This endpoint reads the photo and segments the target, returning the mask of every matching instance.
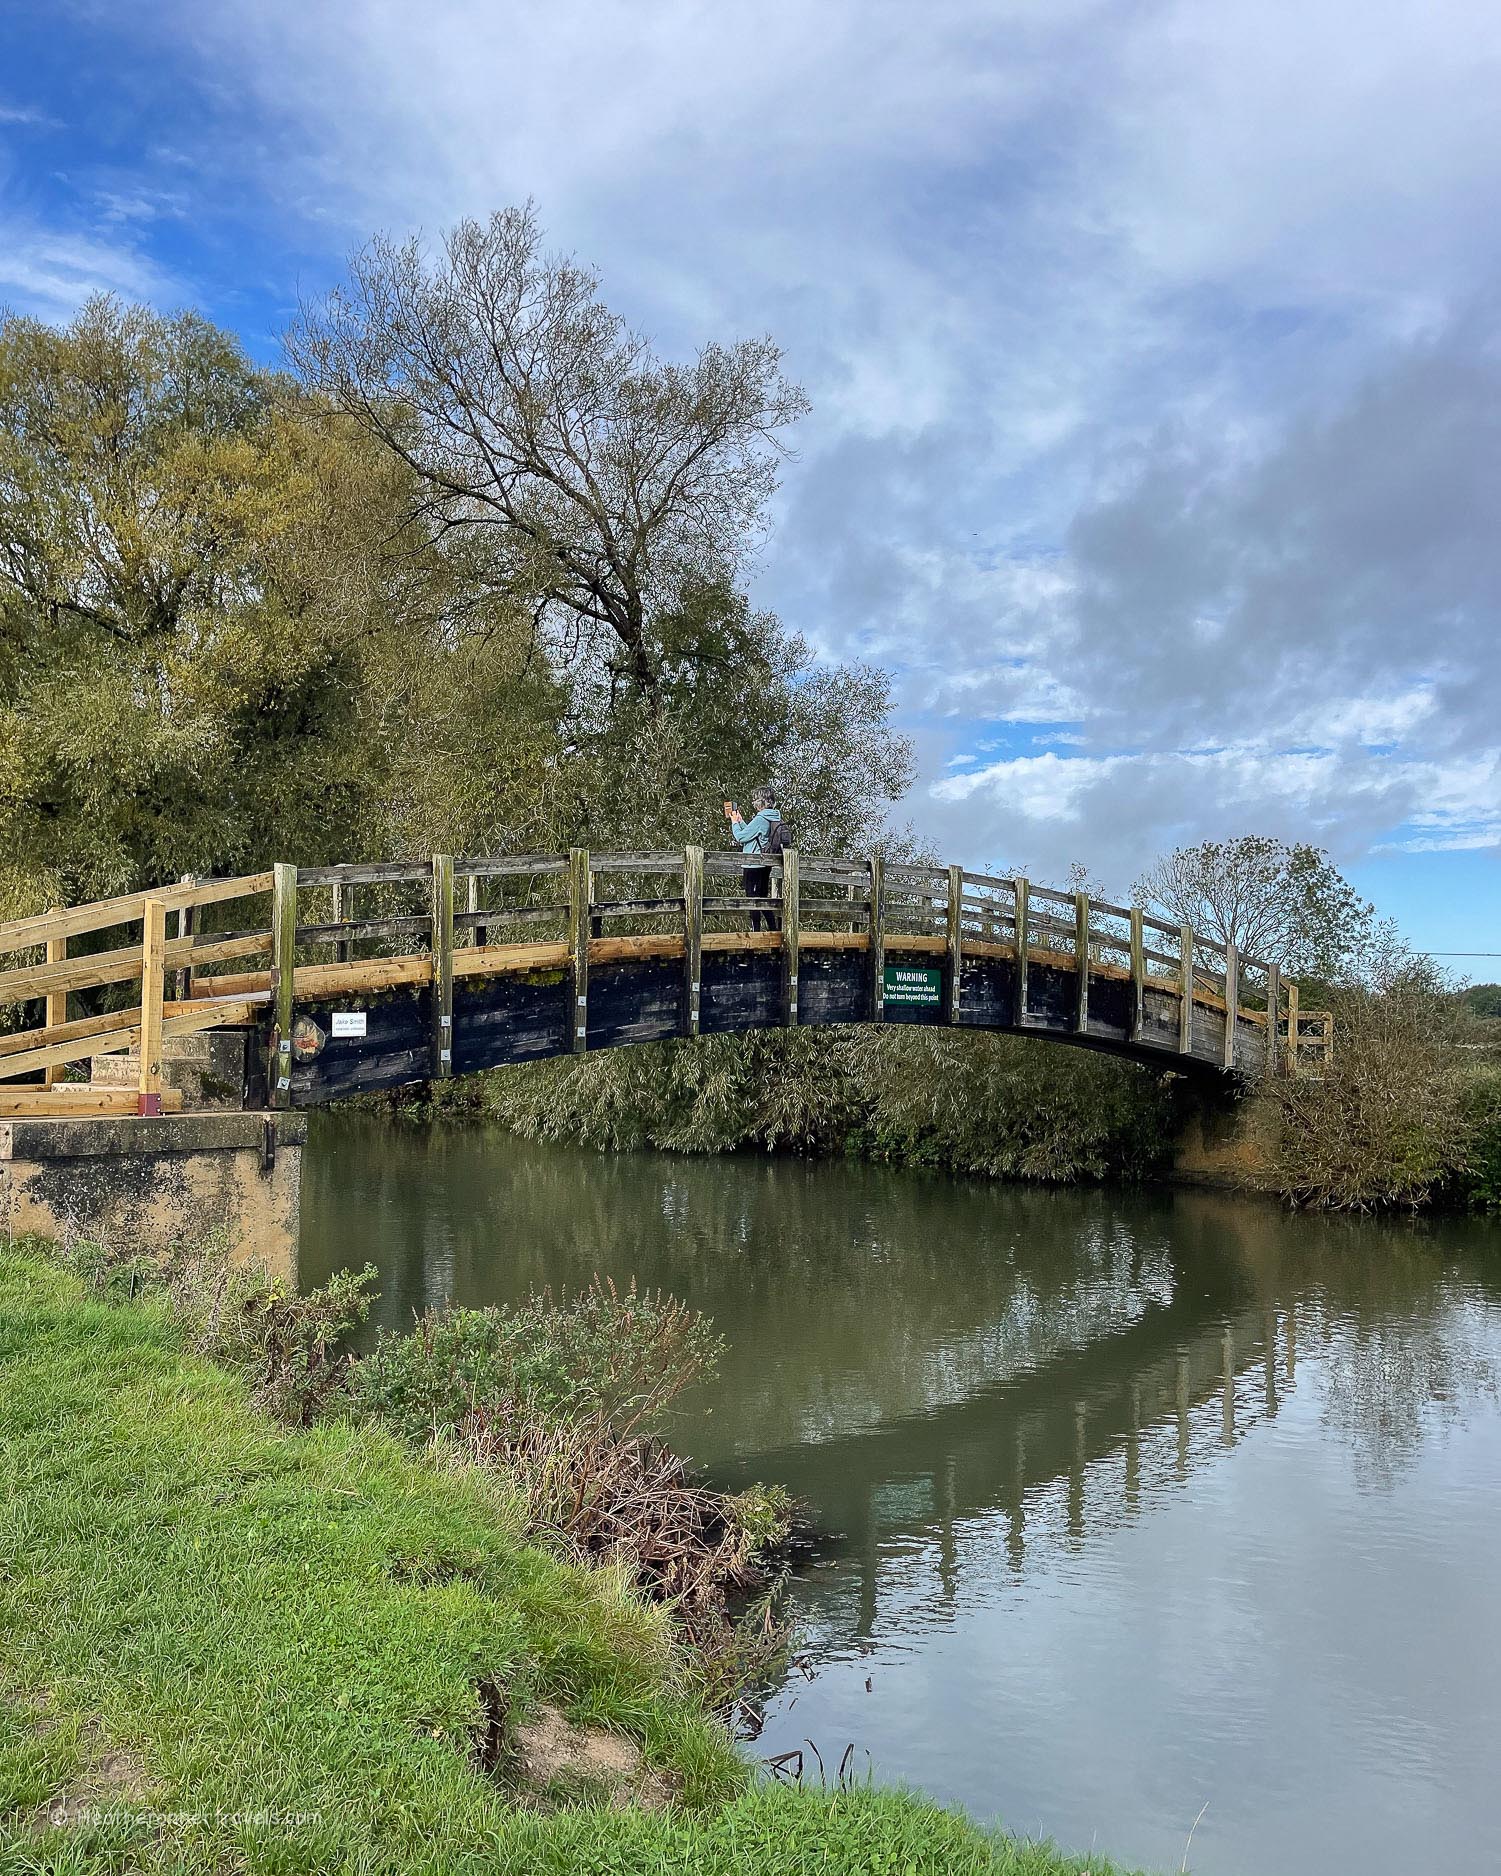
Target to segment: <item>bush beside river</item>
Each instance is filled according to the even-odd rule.
[[[278,1870],[612,1872],[997,1871],[1036,1876],[1106,1867],[984,1832],[905,1793],[789,1787],[753,1776],[706,1707],[702,1681],[664,1606],[647,1601],[617,1567],[583,1567],[531,1541],[523,1492],[495,1470],[417,1450],[371,1419],[328,1411],[329,1327],[361,1285],[298,1300],[237,1281],[200,1291],[194,1308],[172,1284],[141,1297],[142,1270],[69,1269],[34,1244],[0,1253],[0,1422],[10,1516],[0,1528],[0,1846],[15,1869]]]

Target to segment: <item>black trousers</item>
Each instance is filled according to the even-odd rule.
[[[764,867],[746,867],[743,871],[743,889],[746,897],[769,900],[771,891],[771,868]],[[777,931],[781,928],[778,916],[770,911],[764,914],[753,910],[749,915],[751,930]]]

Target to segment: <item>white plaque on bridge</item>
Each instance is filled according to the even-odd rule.
[[[332,1015],[332,1037],[337,1038],[365,1038],[367,1033],[367,1013],[363,1011],[334,1011]]]

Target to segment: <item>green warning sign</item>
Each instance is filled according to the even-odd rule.
[[[884,1001],[888,1004],[904,1004],[937,1007],[941,1004],[943,972],[940,968],[886,964],[884,971]]]

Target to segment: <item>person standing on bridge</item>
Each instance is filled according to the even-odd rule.
[[[774,793],[769,787],[760,786],[752,794],[753,817],[748,823],[742,820],[738,806],[732,801],[724,801],[724,815],[730,821],[732,837],[745,855],[781,854],[783,848],[782,816],[775,805]],[[771,899],[771,870],[769,866],[746,866],[743,871],[744,896],[756,899]],[[777,931],[781,928],[777,916],[769,911],[764,914],[753,910],[750,914],[751,930]]]

